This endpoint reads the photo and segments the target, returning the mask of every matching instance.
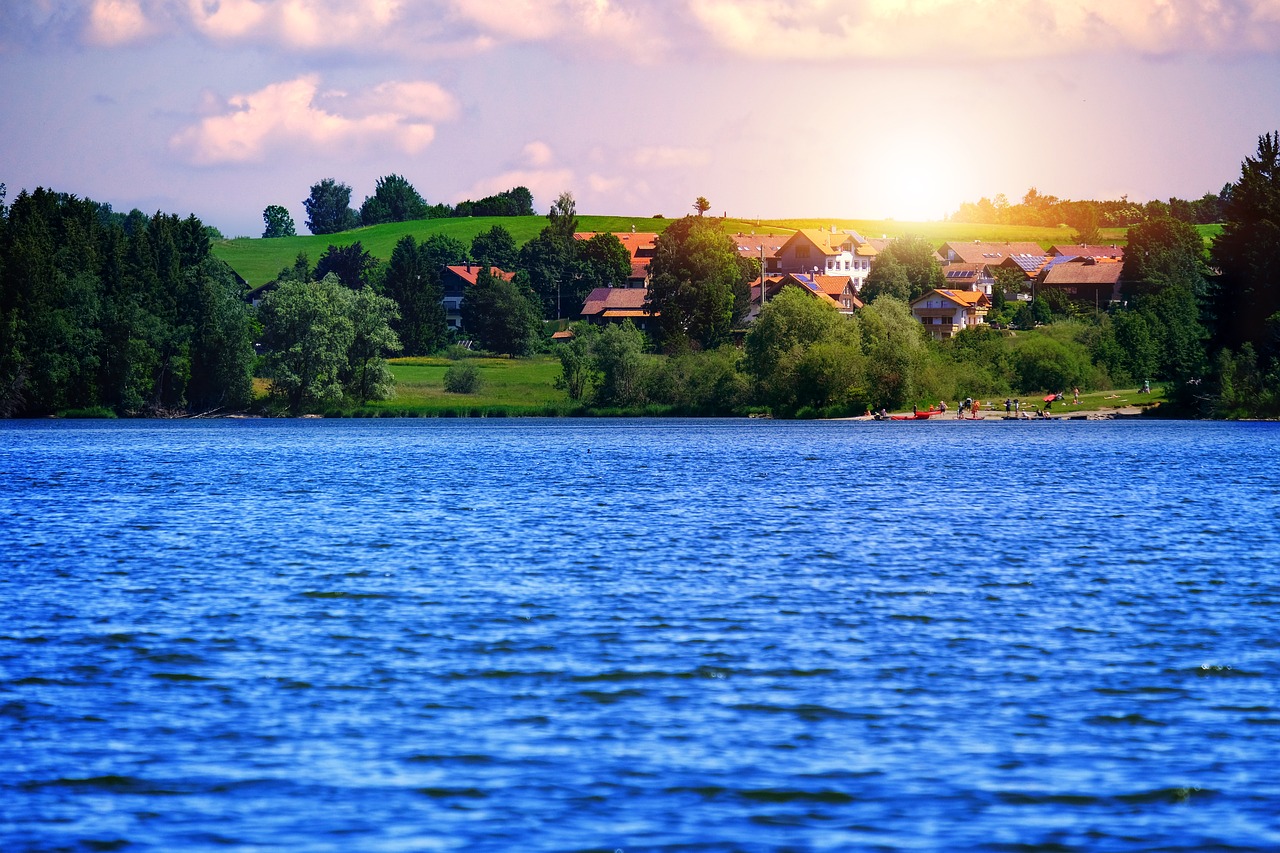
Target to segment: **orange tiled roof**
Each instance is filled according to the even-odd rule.
[[[1087,259],[1060,263],[1046,270],[1041,280],[1042,284],[1051,285],[1098,284],[1114,284],[1119,281],[1123,271],[1123,263],[1113,259]]]
[[[464,265],[448,265],[447,269],[469,284],[474,285],[477,281],[479,273],[483,267],[477,264],[466,264]],[[513,280],[515,272],[506,272],[497,267],[489,267],[490,275],[509,281]]]

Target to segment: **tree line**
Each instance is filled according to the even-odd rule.
[[[351,206],[351,187],[332,178],[326,178],[312,185],[308,197],[302,202],[307,214],[306,226],[314,234],[332,234],[359,227],[388,223],[454,217],[483,216],[534,216],[532,193],[522,185],[475,201],[467,200],[452,206],[443,203],[429,204],[407,179],[400,175],[392,174],[377,179],[374,194],[365,198],[358,210]],[[296,226],[286,207],[279,205],[270,205],[263,210],[264,238],[296,236]]]
[[[1174,197],[1167,201],[1153,200],[1144,204],[1130,201],[1125,195],[1115,200],[1066,200],[1040,193],[1036,188],[1030,188],[1019,203],[1011,203],[1004,194],[997,194],[992,198],[982,197],[976,202],[964,202],[950,217],[950,221],[977,224],[995,224],[1055,227],[1066,224],[1076,230],[1079,243],[1097,242],[1099,228],[1126,228],[1148,220],[1171,218],[1191,224],[1215,224],[1223,221],[1233,186],[1229,184],[1216,194],[1208,192],[1199,199],[1187,200]]]

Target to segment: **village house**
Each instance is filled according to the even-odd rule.
[[[913,316],[919,319],[935,340],[943,340],[951,338],[966,328],[983,324],[991,303],[982,291],[935,289],[914,300],[910,305]]]
[[[1113,301],[1119,301],[1123,263],[1115,259],[1098,259],[1091,257],[1065,259],[1048,265],[1035,282],[1036,295],[1043,295],[1048,291],[1057,291],[1073,301],[1104,309]]]
[[[753,259],[761,263],[763,274],[768,275],[778,274],[778,260],[777,253],[790,235],[762,234],[758,235],[754,233],[748,234],[739,233],[732,235],[731,239],[739,256],[746,259]]]
[[[765,302],[774,299],[786,288],[795,288],[823,303],[832,306],[842,314],[851,315],[864,306],[853,287],[853,279],[848,276],[816,276],[801,274],[790,273],[783,275],[764,278]],[[747,319],[748,323],[754,321],[762,308],[760,293],[761,283],[758,279],[751,285],[750,298],[751,307]]]
[[[442,286],[443,296],[442,301],[445,311],[447,325],[454,330],[463,330],[461,306],[468,288],[474,286],[483,267],[477,264],[468,263],[464,265],[447,265],[442,272]],[[497,267],[489,267],[490,274],[508,281],[513,280],[515,273],[504,271]]]
[[[648,290],[640,288],[616,288],[603,287],[593,289],[586,297],[578,318],[595,325],[604,325],[610,323],[621,323],[629,319],[639,329],[647,332],[655,329],[654,322],[659,315],[648,313],[645,306]]]
[[[869,242],[853,231],[837,231],[833,225],[830,231],[815,229],[799,229],[776,252],[776,265],[767,271],[777,273],[800,273],[812,275],[849,275],[853,280],[855,291],[860,291],[871,269],[877,251]]]

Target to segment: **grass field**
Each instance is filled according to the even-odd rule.
[[[377,413],[424,416],[541,415],[565,414],[575,409],[564,392],[553,387],[561,368],[558,359],[550,356],[536,356],[522,359],[478,358],[472,361],[480,371],[482,386],[477,394],[454,394],[445,391],[443,379],[447,369],[456,362],[440,357],[421,357],[392,359],[390,365],[397,384],[394,399],[369,403],[367,410]]]
[[[225,261],[254,288],[275,278],[283,267],[291,266],[299,252],[305,252],[313,266],[329,245],[344,246],[360,241],[365,250],[383,261],[389,258],[396,243],[407,234],[421,241],[434,234],[445,234],[469,245],[474,236],[499,224],[510,232],[519,246],[536,236],[548,223],[544,216],[523,217],[476,217],[423,220],[366,227],[331,235],[312,235],[272,239],[246,238],[218,241],[213,246],[213,255]],[[866,237],[918,235],[937,245],[951,241],[1036,242],[1044,247],[1071,242],[1074,232],[1066,226],[1048,227],[884,220],[824,219],[750,220],[729,218],[723,223],[727,234],[756,235],[773,234],[784,237],[799,228],[852,229]],[[579,231],[623,233],[632,231],[661,233],[674,220],[645,217],[604,216],[579,216]],[[1125,229],[1102,229],[1103,241],[1124,245]],[[1221,226],[1197,226],[1207,241]]]

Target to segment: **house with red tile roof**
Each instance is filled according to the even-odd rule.
[[[979,290],[990,296],[994,282],[994,278],[987,266],[983,264],[978,264],[957,262],[944,266],[942,269],[948,290]]]
[[[469,263],[464,265],[451,265],[444,268],[442,275],[443,304],[446,316],[446,323],[450,328],[462,330],[461,306],[468,288],[475,286],[483,266]],[[512,281],[516,273],[504,271],[497,267],[489,267],[490,274],[508,281]]]
[[[939,250],[944,264],[959,262],[989,265],[999,265],[1007,258],[1015,256],[1033,256],[1043,258],[1047,254],[1038,243],[1030,242],[994,243],[978,241],[968,242],[945,242]]]
[[[919,319],[935,340],[944,340],[953,337],[964,329],[984,324],[986,315],[990,307],[990,301],[982,291],[935,289],[919,297],[910,304],[912,314]]]

